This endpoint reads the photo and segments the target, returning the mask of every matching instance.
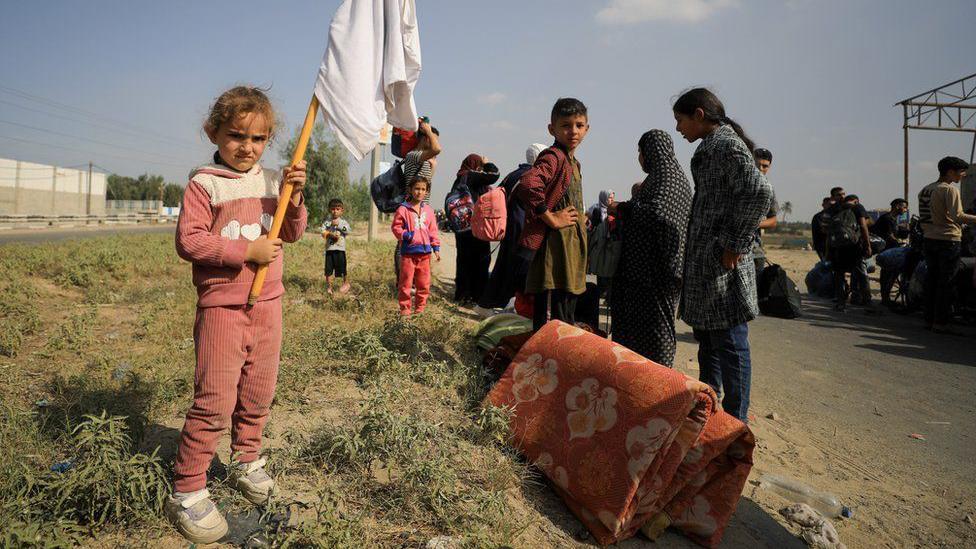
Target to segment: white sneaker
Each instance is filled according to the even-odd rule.
[[[266,503],[274,491],[275,485],[274,479],[270,477],[264,469],[266,458],[260,458],[249,463],[232,466],[229,475],[230,485],[238,490],[247,500],[256,505],[262,505]]]
[[[226,535],[228,531],[228,525],[226,521],[210,498],[210,492],[206,489],[185,494],[175,493],[167,498],[165,509],[166,515],[180,533],[188,540],[193,543],[204,544],[214,543]]]

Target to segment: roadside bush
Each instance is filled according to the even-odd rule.
[[[0,302],[4,303],[0,310],[0,356],[15,357],[26,336],[35,333],[40,326],[40,319],[35,302],[37,295],[32,286],[20,280],[14,279],[0,290]]]
[[[142,520],[150,520],[159,515],[169,487],[164,466],[155,451],[149,455],[133,452],[125,418],[104,414],[88,417],[71,431],[67,459],[40,473],[25,465],[16,484],[6,484],[1,515],[20,525],[17,535],[31,537],[35,531],[47,532],[62,531],[62,536],[53,538],[52,542],[68,540],[84,526],[94,528],[107,524],[128,524]]]

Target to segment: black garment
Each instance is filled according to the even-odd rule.
[[[611,303],[613,339],[641,355],[665,366],[672,366],[675,349],[675,319],[684,265],[685,243],[693,195],[691,187],[674,154],[671,138],[663,131],[653,130],[643,135],[638,146],[644,160],[644,170],[648,175],[634,200],[618,204],[617,221],[622,232],[621,256],[614,279]]]
[[[825,233],[822,226],[822,219],[825,212],[822,211],[813,216],[811,223],[812,239],[812,245],[821,260],[825,258],[827,241]]]
[[[341,250],[333,250],[331,251],[326,251],[324,271],[325,276],[335,276],[341,278],[345,278],[347,275],[347,264],[345,251]]]
[[[765,268],[767,263],[765,256],[754,256],[754,266],[757,278],[762,272]]]
[[[927,269],[924,282],[924,316],[926,325],[944,326],[949,323],[951,315],[951,305],[954,294],[954,281],[958,270],[961,251],[961,244],[957,241],[949,241],[930,239],[924,239],[924,252]]]
[[[398,241],[396,245],[394,256],[394,271],[395,275],[394,286],[394,292],[396,292],[397,284],[399,280],[400,269],[400,265],[402,257],[401,252],[401,243]]]
[[[516,170],[507,175],[500,185],[506,192],[507,202],[507,215],[505,235],[499,246],[498,253],[486,287],[479,300],[479,306],[486,308],[504,308],[517,292],[523,292],[532,255],[527,258],[520,256],[518,243],[525,220],[525,211],[521,204],[513,195],[514,188],[531,165],[521,163]]]
[[[533,330],[538,331],[550,320],[559,320],[571,325],[575,325],[575,312],[578,296],[563,290],[549,290],[534,294],[533,313]]]
[[[897,220],[891,211],[880,216],[878,220],[870,227],[870,233],[884,239],[885,243],[885,249],[889,249],[897,247],[901,245],[896,236],[898,225]]]
[[[458,302],[470,301],[477,302],[480,298],[487,284],[491,257],[490,243],[480,240],[473,236],[471,231],[455,233],[457,255],[456,260],[455,291],[454,299]]]
[[[469,230],[455,233],[456,247],[455,294],[454,298],[456,302],[463,302],[467,301],[478,302],[487,285],[491,260],[491,250],[490,243],[476,239]],[[498,175],[473,170],[465,173],[456,179],[451,190],[451,194],[460,188],[466,189],[471,196],[473,202],[477,202],[478,198],[487,191],[491,184],[497,180]]]
[[[670,290],[654,289],[639,285],[617,283],[614,287],[610,300],[613,313],[613,340],[646,358],[663,366],[672,367],[676,350],[675,323],[677,306],[681,288],[674,286]]]
[[[870,305],[871,297],[870,288],[862,250],[859,245],[849,245],[829,250],[829,257],[833,276],[836,304],[842,308],[846,303],[847,297],[847,288],[845,276],[847,272],[851,272],[851,291],[856,292],[859,305]]]

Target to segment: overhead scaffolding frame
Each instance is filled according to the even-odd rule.
[[[904,154],[904,197],[907,201],[909,197],[909,129],[973,133],[973,139],[969,162],[973,163],[976,152],[976,73],[970,75],[896,103],[895,106],[901,105],[903,110]]]

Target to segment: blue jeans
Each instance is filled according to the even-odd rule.
[[[723,409],[730,414],[747,423],[751,380],[751,361],[748,337],[748,323],[743,323],[732,328],[713,330],[693,329],[694,338],[699,342],[698,356],[700,372],[699,380],[708,384],[718,392],[725,390],[722,402]]]

